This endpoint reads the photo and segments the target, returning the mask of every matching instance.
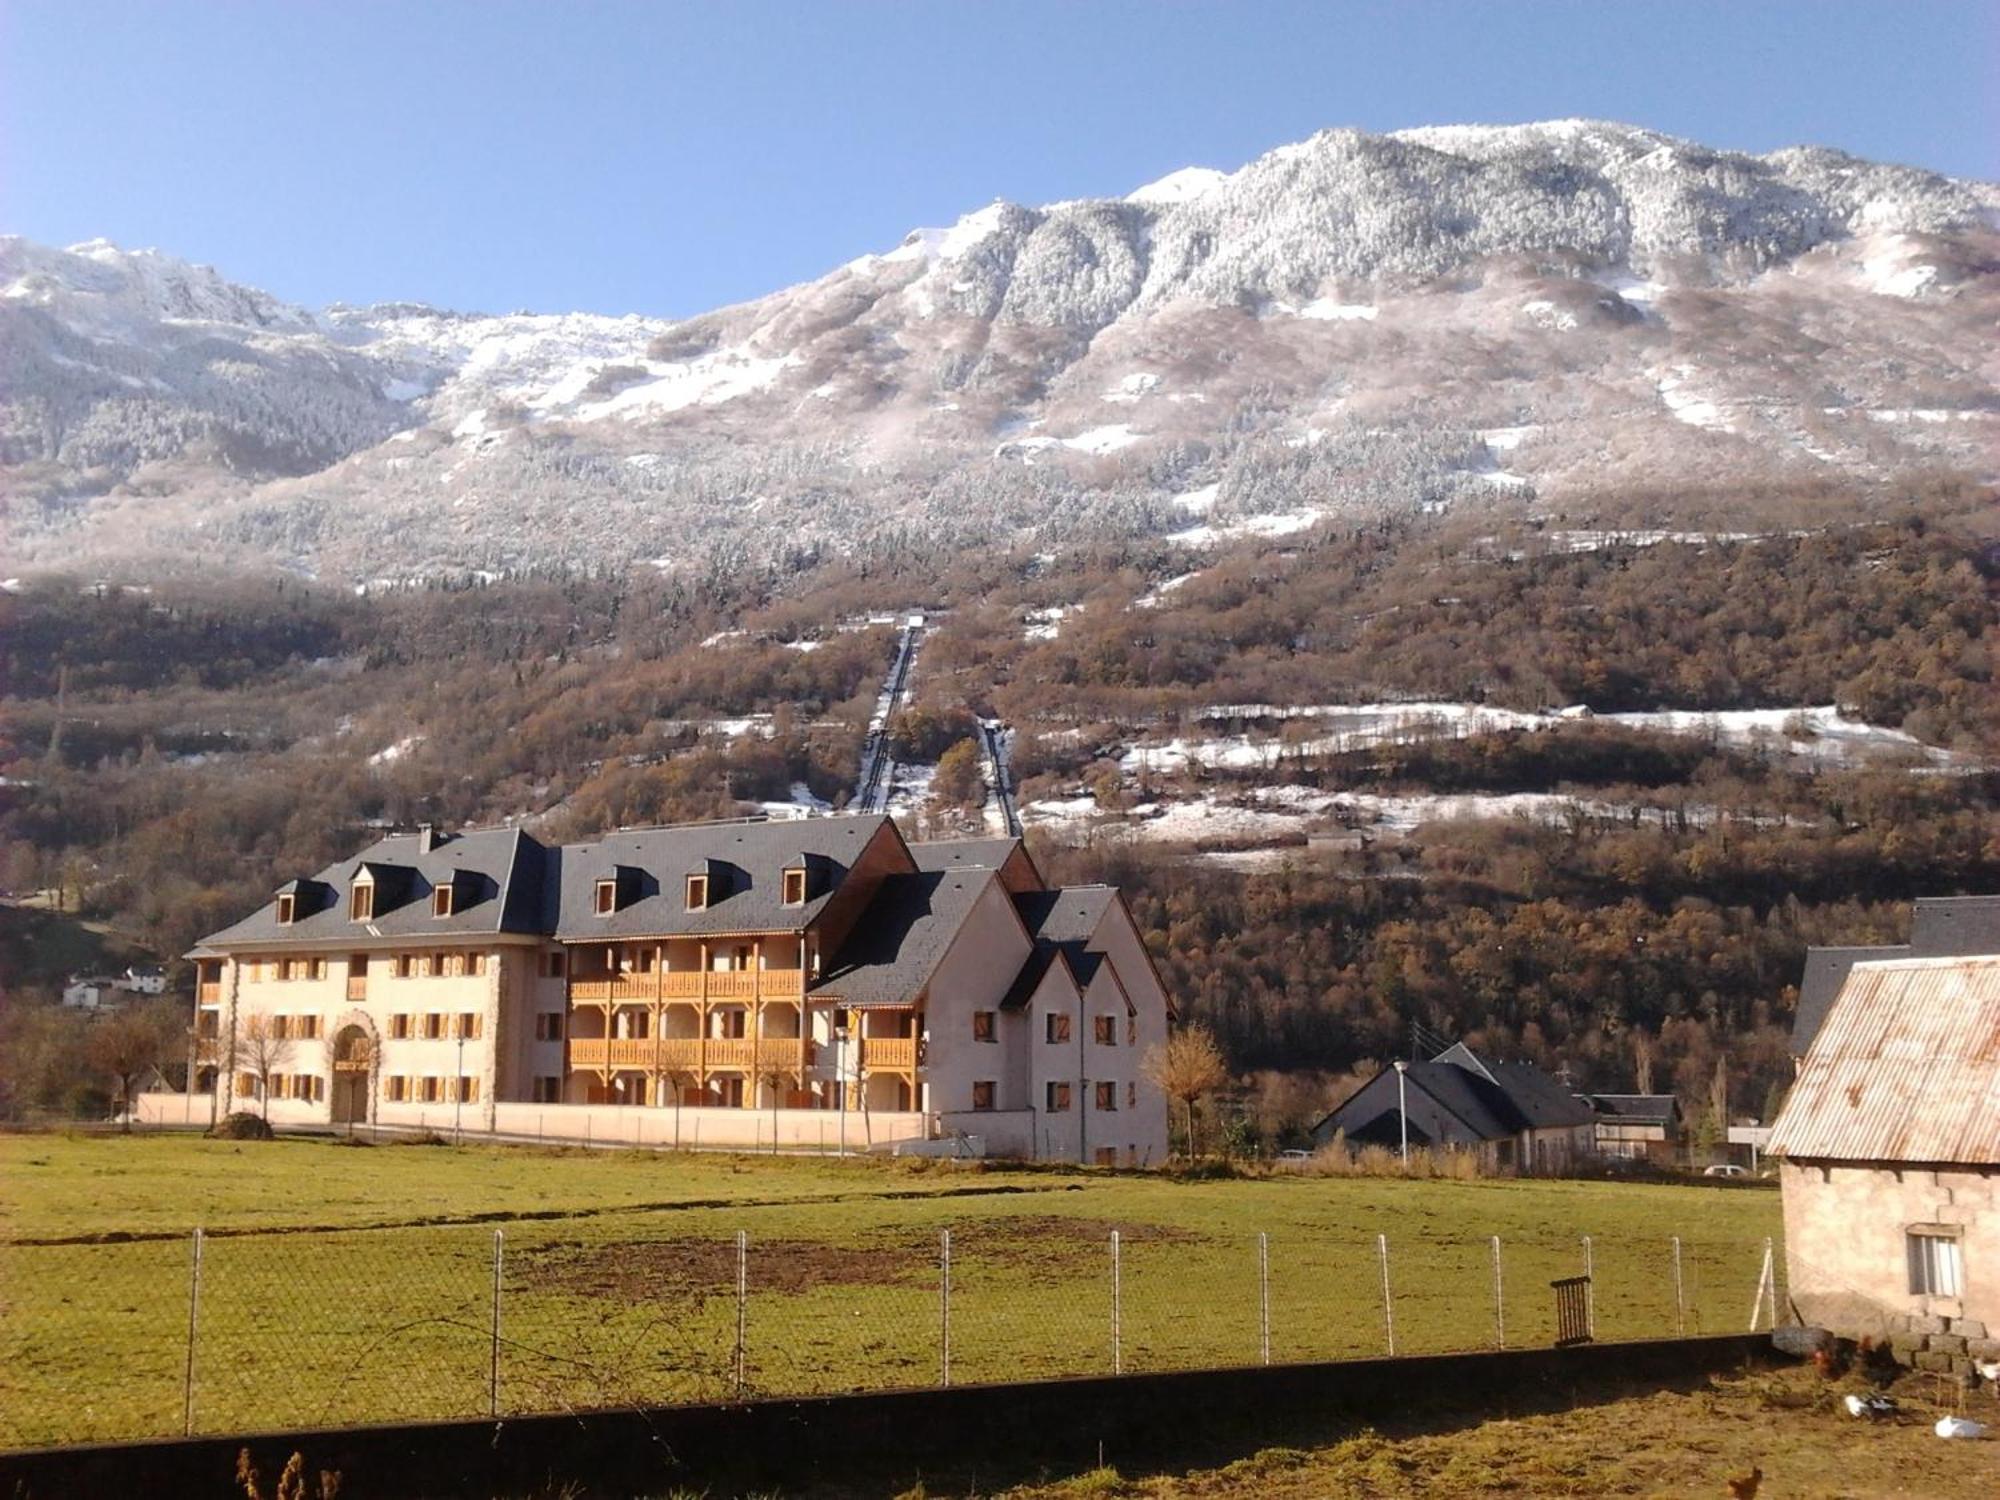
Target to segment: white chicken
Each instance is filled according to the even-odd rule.
[[[1942,1438],[1965,1439],[1977,1439],[1983,1436],[1987,1430],[1985,1424],[1963,1417],[1949,1415],[1939,1418],[1934,1430]]]
[[[1973,1364],[1974,1368],[1983,1379],[1995,1385],[2000,1387],[2000,1360],[1984,1360],[1974,1359]]]
[[[1872,1420],[1881,1420],[1896,1415],[1898,1411],[1897,1403],[1891,1398],[1875,1393],[1864,1394],[1848,1394],[1843,1398],[1846,1408],[1852,1416]]]

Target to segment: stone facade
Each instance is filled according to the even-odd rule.
[[[1779,1169],[1786,1226],[1788,1295],[1799,1320],[1851,1339],[1868,1338],[1889,1348],[1900,1362],[1921,1369],[1969,1376],[1972,1360],[2000,1357],[2000,1165],[1921,1166],[1787,1159]],[[1936,1231],[1954,1238],[1961,1270],[1960,1295],[1946,1297],[1913,1292],[1908,1238],[1914,1232]]]

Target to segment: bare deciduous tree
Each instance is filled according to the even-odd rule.
[[[118,1085],[117,1098],[124,1120],[124,1128],[130,1131],[133,1093],[137,1079],[158,1065],[166,1055],[170,1031],[150,1008],[132,1008],[105,1017],[93,1024],[86,1042],[86,1057],[93,1068],[112,1077]]]
[[[248,1017],[241,1030],[241,1037],[236,1052],[238,1062],[257,1082],[262,1115],[267,1121],[271,1078],[290,1061],[293,1048],[289,1038],[279,1034],[268,1016],[258,1012]]]
[[[1195,1103],[1227,1082],[1229,1075],[1225,1059],[1212,1033],[1204,1026],[1189,1026],[1171,1034],[1164,1045],[1149,1052],[1142,1065],[1146,1077],[1171,1098],[1180,1101],[1186,1111],[1188,1154],[1195,1155]]]
[[[1652,1037],[1643,1028],[1632,1031],[1632,1042],[1634,1057],[1636,1092],[1642,1095],[1653,1094],[1653,1067],[1654,1057]]]

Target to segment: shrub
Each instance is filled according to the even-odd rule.
[[[235,1140],[271,1140],[275,1138],[275,1133],[269,1123],[256,1115],[246,1112],[233,1112],[226,1116],[206,1133],[209,1138]]]

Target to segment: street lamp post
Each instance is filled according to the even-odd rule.
[[[1398,1097],[1398,1111],[1400,1135],[1400,1155],[1403,1166],[1407,1167],[1409,1147],[1409,1134],[1406,1103],[1406,1062],[1399,1060],[1394,1064],[1397,1075]]]
[[[846,1118],[848,1089],[847,1072],[847,1055],[848,1027],[844,1024],[837,1024],[834,1029],[837,1083],[839,1111],[839,1137],[838,1154],[844,1158],[846,1152]]]

